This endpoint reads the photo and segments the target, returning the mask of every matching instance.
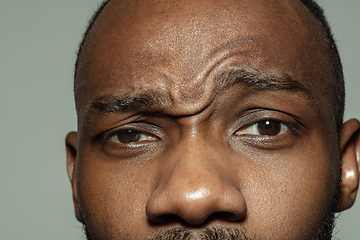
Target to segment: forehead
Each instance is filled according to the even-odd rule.
[[[118,1],[112,0],[100,15],[86,40],[81,56],[75,90],[78,110],[87,108],[94,100],[106,95],[138,95],[145,92],[160,92],[178,106],[193,104],[200,107],[211,100],[219,86],[212,74],[223,71],[230,66],[259,69],[270,73],[289,76],[308,88],[313,95],[319,98],[325,94],[328,88],[323,86],[331,79],[324,37],[319,25],[307,10],[297,1],[253,1],[247,0],[227,1]]]

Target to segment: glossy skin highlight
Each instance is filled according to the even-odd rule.
[[[263,239],[315,239],[326,218],[333,211],[340,178],[340,153],[333,113],[329,107],[329,87],[333,79],[326,49],[325,37],[316,21],[306,9],[297,1],[152,1],[136,1],[126,2],[113,0],[102,12],[85,43],[75,85],[76,103],[78,115],[78,133],[70,133],[67,139],[73,150],[68,150],[68,170],[73,186],[74,201],[78,219],[86,225],[92,239],[147,239],[164,230],[183,227],[197,234],[208,227],[239,229],[250,238]],[[275,131],[268,132],[266,126],[276,126]],[[76,145],[71,139],[77,139]]]

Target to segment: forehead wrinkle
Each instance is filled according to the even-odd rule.
[[[168,72],[166,68],[160,67],[162,74],[168,81],[172,82],[171,87],[168,92],[175,108],[175,105],[189,104],[199,101],[208,104],[212,102],[219,86],[219,79],[212,76],[214,72],[218,72],[217,68],[228,59],[238,56],[244,56],[253,58],[257,55],[254,51],[254,47],[249,45],[253,41],[246,39],[230,39],[229,41],[213,50],[206,59],[200,64],[201,68],[194,76],[189,79],[184,78],[184,76],[177,76]],[[239,42],[241,42],[242,46],[238,46]],[[179,86],[183,82],[187,83]]]

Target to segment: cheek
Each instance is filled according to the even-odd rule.
[[[257,231],[265,233],[269,236],[279,237],[279,235],[289,239],[298,239],[305,234],[316,233],[319,228],[321,228],[324,221],[325,214],[329,213],[332,209],[337,189],[338,181],[337,174],[333,174],[332,160],[330,155],[324,146],[314,142],[309,142],[305,145],[297,146],[293,149],[286,150],[281,154],[276,154],[276,160],[277,164],[264,164],[255,171],[248,175],[249,180],[244,188],[246,189],[248,209],[248,224],[253,226]],[[274,155],[260,155],[255,153],[252,156],[267,162],[274,162]]]
[[[146,221],[145,208],[147,199],[149,195],[149,170],[144,164],[136,164],[123,161],[104,160],[104,156],[100,157],[95,154],[88,154],[79,157],[78,175],[77,184],[79,203],[85,223],[92,235],[107,239],[113,239],[109,236],[120,236],[125,239],[129,236],[138,234],[142,231],[141,226]]]

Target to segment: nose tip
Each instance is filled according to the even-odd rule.
[[[151,195],[147,202],[146,211],[148,217],[150,221],[158,223],[166,223],[175,219],[181,219],[188,224],[197,226],[203,224],[211,218],[226,221],[239,221],[246,215],[246,203],[240,191],[230,184],[225,184],[217,178],[217,181],[204,179],[193,182],[190,186],[186,180],[175,179],[176,177],[171,179],[165,184],[156,188]]]

